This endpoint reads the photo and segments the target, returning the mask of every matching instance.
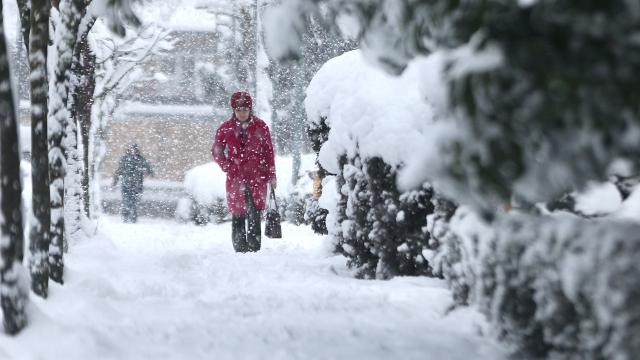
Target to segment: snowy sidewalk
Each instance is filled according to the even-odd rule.
[[[397,278],[390,281],[366,281],[353,279],[348,275],[342,257],[325,258],[321,249],[321,237],[314,235],[307,227],[283,226],[284,239],[263,239],[263,251],[255,254],[234,254],[230,241],[230,223],[203,227],[144,219],[138,224],[123,224],[115,217],[102,217],[99,224],[100,236],[73,247],[67,258],[67,273],[65,286],[52,285],[49,299],[45,301],[32,295],[31,325],[15,339],[0,335],[0,359],[83,359],[455,359],[502,359],[501,348],[488,338],[476,336],[481,317],[468,308],[443,316],[451,297],[441,281],[425,278]]]

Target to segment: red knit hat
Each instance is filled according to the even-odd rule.
[[[231,97],[230,104],[232,108],[232,109],[243,108],[247,108],[251,109],[252,107],[252,99],[248,92],[235,92]]]

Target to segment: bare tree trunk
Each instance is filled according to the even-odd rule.
[[[49,31],[49,9],[47,0],[31,0],[31,17],[29,53],[31,88],[31,98],[32,172],[33,206],[34,221],[31,225],[30,234],[30,268],[32,289],[36,294],[46,298],[48,294],[48,287],[49,267],[47,262],[49,249],[50,203],[48,168],[47,128],[48,98],[47,62]]]
[[[17,130],[17,121],[13,99],[11,80],[2,11],[2,5],[0,1],[0,85],[0,158],[0,171],[3,177],[0,193],[0,204],[2,212],[0,219],[0,303],[3,314],[4,331],[9,334],[17,334],[27,323],[25,308],[28,298],[28,289],[21,288],[21,265],[17,255],[19,246],[23,246],[23,231],[21,207],[20,155]]]

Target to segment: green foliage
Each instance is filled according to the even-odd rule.
[[[568,215],[543,217],[539,216],[503,215],[492,225],[493,231],[473,223],[473,219],[463,211],[459,211],[452,220],[452,227],[460,236],[449,239],[456,243],[460,253],[459,261],[451,261],[448,268],[454,275],[453,280],[465,279],[468,292],[455,300],[461,303],[471,300],[486,315],[500,338],[516,345],[516,358],[590,359],[633,358],[640,349],[640,343],[636,338],[640,316],[640,294],[635,283],[640,271],[636,260],[640,252],[640,242],[637,238],[638,223],[618,222],[612,227],[609,220],[586,220]],[[445,272],[445,277],[449,280],[450,272]]]
[[[462,195],[459,200],[472,201],[486,208],[507,202],[514,193],[530,201],[547,200],[581,187],[589,180],[605,179],[611,161],[621,158],[637,162],[640,154],[640,144],[637,140],[640,129],[640,90],[634,75],[640,73],[640,49],[637,38],[640,9],[634,2],[623,0],[601,1],[568,1],[538,0],[528,4],[507,0],[404,1],[386,0],[359,0],[348,2],[337,0],[315,0],[316,4],[328,4],[338,11],[346,12],[359,19],[361,44],[368,55],[390,72],[400,73],[413,57],[439,51],[445,55],[449,96],[444,116],[459,121],[464,136],[443,147],[443,159],[448,172],[439,176],[457,186],[451,193]],[[481,64],[483,52],[499,56],[502,60],[490,66]]]
[[[356,276],[362,278],[372,278],[387,279],[397,275],[432,275],[432,267],[424,257],[423,253],[429,246],[430,235],[426,230],[427,216],[434,211],[431,203],[432,189],[428,186],[404,193],[399,192],[395,184],[396,170],[377,157],[363,160],[357,155],[350,159],[345,155],[342,160],[342,170],[337,176],[340,191],[340,199],[338,203],[336,223],[341,225],[333,227],[331,233],[337,246],[337,251],[347,257],[349,267],[356,269]]]
[[[506,201],[513,192],[520,193],[530,200],[547,199],[584,184],[588,180],[605,178],[610,161],[617,158],[635,159],[640,153],[635,134],[640,130],[639,121],[640,107],[637,101],[640,91],[633,76],[640,71],[640,48],[632,41],[640,16],[640,12],[629,1],[587,2],[561,2],[544,0],[527,7],[508,1],[463,1],[449,10],[455,43],[464,43],[474,36],[481,37],[476,48],[480,51],[496,44],[503,54],[503,64],[488,71],[469,73],[451,80],[451,105],[469,125],[473,137],[484,146],[473,148],[460,144],[457,162],[465,165],[456,175],[476,192],[496,194]]]
[[[313,197],[308,197],[306,200],[304,218],[305,222],[310,224],[313,230],[316,234],[320,234],[324,235],[328,234],[328,231],[326,222],[326,218],[328,214],[328,210],[320,207],[318,200]]]

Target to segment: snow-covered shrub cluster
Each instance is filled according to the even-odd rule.
[[[226,175],[214,161],[193,168],[186,172],[183,184],[188,197],[179,201],[176,211],[176,218],[181,221],[193,221],[198,224],[204,225],[212,221],[220,222],[228,220],[230,216],[226,201]],[[306,201],[309,197],[312,189],[311,180],[305,173],[314,170],[314,154],[305,154],[300,158],[301,164],[300,169],[303,174],[293,175],[292,156],[279,156],[275,158],[278,184],[275,192],[277,203],[282,219],[298,225],[306,223],[304,219]],[[292,183],[295,177],[295,184]]]
[[[212,162],[195,167],[186,172],[184,180],[184,186],[185,190],[189,196],[189,200],[184,200],[180,202],[175,215],[182,220],[191,220],[200,225],[206,224],[213,220],[217,222],[221,222],[227,220],[229,216],[229,212],[226,203],[226,175],[217,164]]]
[[[460,208],[451,221],[451,227],[457,235],[446,240],[448,263],[454,266],[443,269],[459,304],[474,303],[487,315],[499,337],[517,345],[518,352],[525,358],[593,359],[604,358],[630,359],[640,351],[640,342],[635,335],[640,331],[640,293],[636,284],[640,274],[637,260],[640,255],[640,242],[637,237],[640,226],[637,222],[606,219],[587,220],[567,213],[539,216],[519,214],[504,214],[490,226],[466,208]]]
[[[312,189],[312,181],[308,173],[315,170],[315,154],[303,154],[297,160],[295,156],[276,156],[276,168],[278,185],[275,191],[278,203],[278,208],[282,219],[296,225],[309,224],[305,219],[306,206],[307,200],[311,197]],[[299,173],[294,174],[295,165],[295,161],[299,161]]]
[[[395,184],[396,169],[391,167],[378,157],[370,158],[364,161],[358,156],[350,159],[343,155],[340,162],[344,164],[337,176],[337,183],[340,187],[338,209],[331,209],[336,212],[334,222],[340,226],[332,226],[329,231],[337,252],[348,258],[348,265],[356,270],[356,277],[387,279],[395,275],[431,275],[431,267],[422,254],[429,246],[430,235],[426,230],[427,216],[434,209],[431,203],[432,189],[426,185],[423,189],[400,193]]]
[[[399,78],[389,76],[366,64],[360,51],[353,51],[327,62],[316,75],[307,90],[306,108],[310,123],[309,133],[315,148],[319,151],[319,164],[322,170],[336,175],[337,189],[325,188],[324,191],[338,191],[337,201],[328,210],[333,213],[327,226],[336,251],[345,255],[350,266],[356,269],[357,276],[368,278],[387,278],[397,275],[432,274],[432,268],[423,253],[428,253],[430,236],[427,230],[427,216],[433,211],[431,186],[426,184],[421,189],[404,191],[397,188],[396,177],[401,168],[412,159],[414,151],[425,148],[429,134],[429,124],[422,121],[424,116],[432,116],[431,109],[420,96],[418,86],[413,79],[414,73],[410,72]]]
[[[443,245],[436,254],[425,253],[450,282],[458,302],[477,304],[490,318],[501,336],[515,342],[525,358],[634,358],[639,342],[632,337],[638,323],[638,292],[633,283],[638,279],[638,254],[637,223],[622,223],[603,211],[587,212],[576,192],[611,175],[614,162],[631,163],[631,171],[623,176],[632,179],[638,172],[640,116],[637,100],[640,88],[629,74],[640,72],[640,49],[637,45],[637,25],[640,19],[640,8],[631,1],[586,2],[518,1],[403,2],[390,0],[320,1],[299,0],[294,10],[305,13],[312,3],[336,7],[354,18],[366,58],[405,79],[412,73],[414,82],[423,83],[423,103],[431,101],[441,122],[432,125],[432,113],[402,111],[410,106],[415,87],[408,83],[400,90],[360,70],[367,65],[352,62],[348,73],[330,61],[324,66],[335,75],[335,82],[320,80],[309,85],[307,107],[312,123],[324,116],[331,131],[319,154],[321,164],[334,174],[346,173],[357,181],[337,177],[338,189],[348,193],[366,191],[367,161],[376,156],[395,166],[392,154],[403,154],[398,180],[404,190],[418,187],[428,179],[439,193],[475,208],[460,208],[446,231],[446,216],[429,223]],[[340,200],[328,219],[330,231],[348,214],[350,204],[364,206],[370,194]],[[404,142],[388,141],[398,135],[376,117],[399,123],[419,119],[402,134]],[[366,218],[362,210],[353,208],[354,221],[342,222],[344,232],[363,238],[353,227]],[[631,191],[636,180],[614,180],[621,196],[637,202]],[[515,204],[530,215],[501,214],[501,210]],[[406,138],[420,133],[427,126],[434,132],[417,143]],[[624,218],[637,213],[638,205],[628,205]],[[386,97],[376,96],[379,88],[391,89]],[[415,73],[415,64],[424,64],[422,73]],[[533,206],[540,201],[549,202],[547,208]],[[326,80],[322,68],[315,77]],[[484,221],[474,213],[481,209]],[[560,209],[574,214],[559,214]]]
[[[305,212],[304,217],[305,223],[309,224],[313,230],[317,234],[328,234],[328,231],[326,222],[326,218],[328,214],[328,210],[321,207],[318,199],[314,197],[309,197],[306,201],[305,208]]]
[[[433,213],[427,216],[427,228],[431,236],[430,243],[430,248],[435,250],[425,252],[426,259],[433,265],[433,274],[442,277],[447,273],[447,279],[452,290],[455,302],[465,304],[466,300],[458,301],[458,299],[466,299],[466,295],[468,291],[468,284],[464,283],[464,277],[458,273],[459,269],[457,264],[461,262],[462,253],[459,245],[459,241],[454,232],[450,228],[450,223],[451,219],[458,208],[455,203],[441,196],[434,194],[431,201],[434,208]]]

